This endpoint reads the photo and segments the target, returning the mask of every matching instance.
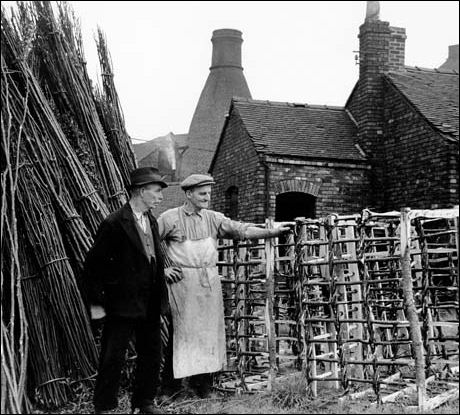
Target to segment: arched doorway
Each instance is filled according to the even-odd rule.
[[[276,204],[275,221],[279,222],[284,221],[291,221],[298,217],[315,218],[316,210],[316,197],[307,193],[299,192],[287,192],[276,195]]]

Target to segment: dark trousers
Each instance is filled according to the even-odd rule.
[[[168,340],[167,345],[163,353],[164,362],[161,374],[161,385],[162,393],[170,394],[176,392],[180,390],[182,385],[182,379],[175,379],[173,373],[173,331],[172,318],[169,313],[165,318],[168,324]]]
[[[161,348],[160,319],[158,314],[158,318],[141,320],[137,319],[107,318],[104,324],[101,343],[101,351],[99,367],[93,399],[95,408],[101,410],[112,409],[118,407],[118,395],[121,373],[126,360],[126,352],[131,335],[135,333],[135,344],[137,355],[135,377],[131,402],[134,407],[154,399],[159,382],[159,372],[161,360]]]

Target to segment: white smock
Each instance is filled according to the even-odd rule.
[[[222,236],[241,237],[246,225],[231,220],[218,212],[210,211],[201,211],[199,215],[187,212],[183,206],[166,212],[159,219],[160,233],[167,241],[167,252],[174,265],[181,268],[183,277],[181,281],[168,285],[173,326],[173,368],[174,378],[181,378],[203,373],[210,373],[222,370],[226,364],[226,346],[223,299],[221,282],[217,267],[217,238]]]

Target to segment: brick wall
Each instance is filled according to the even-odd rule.
[[[219,149],[213,168],[210,172],[216,182],[213,189],[211,208],[229,215],[225,194],[230,187],[234,186],[238,187],[238,219],[262,224],[265,220],[265,177],[264,168],[236,111],[234,110],[224,130],[224,137]]]
[[[382,126],[383,112],[383,83],[382,74],[389,70],[389,54],[391,35],[389,23],[381,21],[366,21],[360,28],[359,38],[360,44],[360,71],[359,80],[347,104],[348,108],[357,122],[358,126],[358,143],[367,155],[369,161],[373,167],[370,179],[372,192],[370,202],[375,208],[380,209],[380,198],[384,185],[382,181],[383,157],[381,149],[381,143],[383,136]]]
[[[311,188],[315,188],[315,194],[317,191],[316,208],[316,216],[320,217],[335,212],[341,214],[359,213],[363,208],[368,207],[369,179],[369,169],[367,165],[349,164],[327,161],[317,161],[295,160],[287,158],[280,158],[268,157],[269,175],[269,201],[268,216],[275,217],[276,207],[276,196],[279,188],[277,184],[281,181],[291,180],[303,181],[314,184]]]
[[[236,111],[234,109],[223,132],[224,136],[211,172],[216,182],[213,189],[211,208],[229,215],[225,193],[231,186],[238,186],[238,219],[245,221],[257,223],[263,223],[266,217],[275,217],[276,207],[276,197],[279,192],[289,190],[286,184],[291,181],[301,183],[296,188],[305,189],[317,196],[316,207],[316,217],[336,212],[342,214],[359,212],[364,208],[369,206],[368,200],[369,188],[369,166],[364,163],[353,164],[328,161],[311,161],[282,157],[258,156]],[[266,193],[265,174],[265,164],[268,169],[268,193]]]
[[[384,210],[399,209],[404,206],[427,209],[434,208],[448,207],[458,204],[458,143],[452,143],[442,138],[427,122],[387,80],[384,89],[385,100],[384,104],[385,112],[384,151],[386,159],[385,171]]]
[[[390,27],[388,22],[380,21],[366,21],[360,28],[359,38],[360,42],[360,71],[359,80],[348,102],[347,107],[357,122],[358,126],[358,143],[365,152],[372,167],[372,171],[370,175],[371,191],[369,203],[375,208],[380,210],[384,209],[384,202],[381,196],[384,192],[385,184],[382,180],[384,176],[385,162],[383,150],[383,121],[384,113],[383,74],[391,70],[404,70],[405,48],[405,42],[406,36],[404,28]]]
[[[390,33],[389,50],[388,65],[390,71],[399,71],[404,70],[405,64],[405,41],[407,37],[406,34],[405,28],[394,27],[390,26]]]

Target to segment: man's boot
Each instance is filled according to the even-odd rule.
[[[166,412],[159,407],[152,401],[143,401],[138,404],[133,404],[132,407],[132,412],[133,414],[137,413],[142,414],[166,414]]]
[[[202,399],[209,397],[211,393],[213,381],[213,375],[210,373],[204,373],[206,374],[201,374],[190,377],[189,384],[190,388],[194,391],[197,396]]]
[[[184,391],[182,384],[182,379],[170,379],[164,382],[160,387],[157,396],[156,401],[161,405],[165,404],[170,403],[181,396]]]

